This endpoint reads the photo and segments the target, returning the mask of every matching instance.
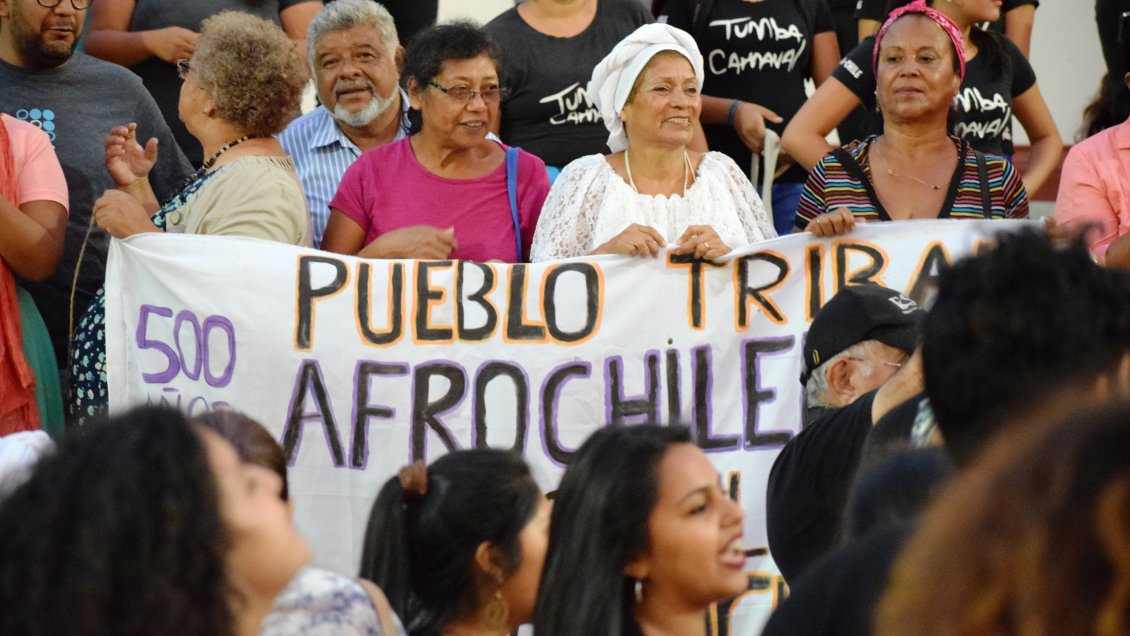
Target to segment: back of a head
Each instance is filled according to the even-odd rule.
[[[359,575],[379,585],[412,635],[439,633],[445,625],[474,611],[478,598],[473,572],[475,552],[480,543],[490,542],[500,549],[505,560],[504,574],[508,576],[522,558],[518,536],[536,511],[541,494],[523,458],[515,453],[492,448],[450,452],[427,467],[424,492],[394,476],[383,486],[370,512]]]
[[[203,443],[178,412],[146,406],[100,424],[91,424],[61,442],[55,454],[40,461],[30,479],[0,505],[0,633],[28,635],[67,634],[229,634],[234,629],[224,565],[228,541],[219,508],[218,494]]]
[[[573,456],[557,491],[551,520],[549,545],[535,612],[535,631],[540,636],[624,636],[640,632],[631,616],[632,590],[623,570],[626,564],[646,548],[648,537],[648,518],[658,499],[658,465],[670,446],[691,442],[688,429],[676,426],[636,425],[632,426],[607,426],[592,434]]]
[[[1065,248],[1055,247],[1042,231],[1029,230],[999,235],[997,247],[986,253],[964,259],[942,273],[937,296],[923,326],[923,362],[925,385],[948,451],[958,465],[966,464],[1008,416],[1021,409],[1031,409],[1059,391],[1073,389],[1112,369],[1130,347],[1130,279],[1124,274],[1103,269],[1093,262],[1086,248],[1078,241]]]
[[[279,26],[256,16],[234,11],[224,11],[205,19],[191,61],[192,68],[201,85],[208,90],[215,109],[215,116],[226,121],[248,135],[269,136],[281,131],[299,111],[302,93],[305,88],[309,73],[292,42]]]
[[[953,466],[947,455],[938,447],[916,448],[909,447],[893,452],[870,465],[861,465],[853,484],[845,510],[843,528],[844,542],[858,539],[876,530],[903,527],[913,524],[935,495],[947,482],[953,472]]]
[[[1071,415],[1059,421],[1027,422],[997,439],[940,497],[928,512],[892,570],[889,586],[878,609],[876,634],[1130,634],[1130,489],[1130,405],[1121,404]]]
[[[242,413],[228,409],[218,409],[204,413],[193,418],[192,423],[202,426],[216,433],[231,445],[235,450],[241,463],[260,466],[268,469],[277,474],[282,480],[281,498],[285,501],[289,499],[287,468],[286,458],[280,446],[262,424]]]

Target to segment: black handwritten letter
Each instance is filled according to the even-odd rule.
[[[745,446],[747,450],[756,447],[782,446],[792,437],[790,432],[779,432],[761,433],[759,427],[760,405],[774,400],[777,392],[773,389],[764,389],[760,386],[759,359],[761,355],[777,353],[791,349],[795,342],[795,335],[761,340],[748,340],[743,342],[742,349],[743,390],[745,430]]]
[[[630,397],[624,394],[623,383],[623,361],[619,356],[606,359],[606,410],[609,424],[617,425],[624,424],[628,418],[642,418],[643,422],[655,423],[659,422],[659,354],[655,351],[650,351],[645,354],[644,362],[646,370],[644,394]]]
[[[601,279],[595,267],[589,263],[571,263],[552,267],[546,276],[544,290],[543,313],[549,333],[557,342],[572,343],[582,341],[592,335],[598,323],[601,310],[599,303],[602,296]],[[555,300],[556,285],[560,276],[567,272],[578,272],[584,277],[586,321],[579,331],[569,332],[560,329],[557,323],[557,310]]]
[[[331,296],[341,290],[346,284],[348,273],[344,262],[337,259],[319,256],[303,255],[299,260],[298,288],[297,293],[297,310],[295,334],[295,347],[300,350],[309,350],[312,345],[312,329],[314,321],[314,302],[320,298]],[[312,287],[311,274],[314,263],[319,263],[331,266],[335,271],[333,280],[330,284],[316,289]]]
[[[488,448],[487,434],[488,430],[487,424],[488,405],[486,398],[486,386],[494,379],[500,376],[509,378],[514,389],[515,405],[515,439],[512,450],[521,453],[525,452],[529,419],[529,382],[523,370],[516,364],[498,361],[491,361],[480,368],[474,380],[473,407],[474,439],[472,444],[476,448]]]
[[[357,363],[353,428],[350,460],[350,468],[363,469],[367,466],[368,451],[367,434],[370,417],[388,419],[394,417],[395,409],[387,406],[370,404],[370,379],[375,376],[402,376],[408,374],[408,365],[400,363],[382,363],[368,360]]]
[[[339,435],[318,360],[304,360],[300,367],[291,400],[287,412],[287,418],[282,437],[282,448],[289,466],[295,465],[304,427],[308,421],[319,420],[322,425],[334,465],[340,467],[346,464]],[[316,411],[306,414],[306,401],[312,393]]]
[[[371,263],[362,262],[359,266],[357,300],[358,321],[362,335],[368,343],[380,346],[394,343],[401,337],[403,330],[404,264],[399,262],[392,263],[389,287],[389,329],[383,333],[372,329],[370,312],[372,300],[370,296]]]
[[[414,373],[414,388],[411,424],[411,461],[426,460],[426,438],[427,428],[431,428],[439,437],[447,450],[452,451],[459,449],[454,436],[438,416],[453,408],[461,402],[466,393],[467,381],[464,370],[456,364],[445,362],[433,362],[417,366]],[[429,399],[430,380],[434,376],[446,378],[450,384],[445,394],[434,400]]]

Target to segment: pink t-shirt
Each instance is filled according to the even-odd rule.
[[[1056,221],[1065,227],[1076,228],[1091,224],[1098,228],[1086,234],[1090,247],[1099,258],[1105,260],[1105,254],[1114,240],[1130,231],[1130,120],[1105,130],[1073,146],[1064,160],[1054,213]]]
[[[410,137],[365,152],[346,172],[330,205],[357,223],[366,233],[365,244],[390,231],[414,225],[428,225],[439,228],[454,227],[458,246],[451,258],[481,262],[491,260],[516,262],[515,235],[508,197],[505,162],[488,175],[477,179],[456,180],[437,176],[422,166],[416,158],[410,144]],[[530,246],[541,209],[549,189],[549,183],[544,162],[530,153],[522,152],[519,160],[517,196],[524,260],[528,260]]]
[[[27,122],[13,118],[5,114],[0,114],[0,120],[7,130],[11,145],[12,155],[16,160],[16,177],[19,199],[14,203],[18,206],[30,201],[45,200],[60,203],[65,209],[69,209],[68,189],[61,167],[48,136],[36,126]]]

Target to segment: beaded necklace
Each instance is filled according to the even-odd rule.
[[[220,156],[232,148],[250,139],[265,137],[260,134],[248,134],[225,144],[207,159],[203,163],[203,164],[178,187],[176,192],[179,194],[195,182],[201,179],[215,164]]]

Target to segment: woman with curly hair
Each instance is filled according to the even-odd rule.
[[[157,140],[151,139],[143,146],[137,141],[135,124],[113,128],[106,143],[105,162],[119,189],[107,191],[94,205],[93,215],[100,227],[118,239],[141,233],[165,231],[194,234],[247,236],[297,245],[310,245],[312,234],[309,214],[293,162],[273,136],[283,129],[297,110],[307,75],[305,66],[288,38],[279,28],[266,21],[247,14],[226,11],[206,20],[193,57],[180,63],[183,80],[179,115],[210,156],[171,199],[159,204],[147,177],[157,158]],[[70,416],[84,418],[103,409],[107,401],[103,323],[104,297],[99,291],[78,326],[72,347]]]
[[[0,503],[0,633],[31,636],[77,634],[217,636],[254,635],[276,596],[309,558],[309,551],[292,524],[287,506],[279,496],[281,481],[271,470],[241,463],[232,447],[211,431],[191,427],[178,412],[145,406],[62,441],[56,453],[38,464],[31,478]]]
[[[1130,453],[1130,405],[1123,403],[1047,422],[1019,421],[995,441],[934,504],[896,562],[876,614],[876,635],[927,634],[942,636],[972,634],[1085,634],[1101,636],[1130,633]]]

